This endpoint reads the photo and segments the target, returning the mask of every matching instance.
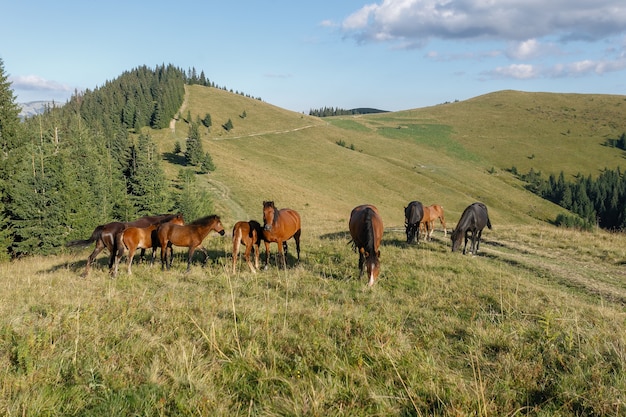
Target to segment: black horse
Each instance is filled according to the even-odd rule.
[[[475,202],[467,207],[464,211],[456,227],[451,233],[452,247],[452,252],[458,250],[461,244],[463,237],[465,237],[464,243],[463,254],[465,254],[468,240],[471,234],[471,242],[470,253],[477,255],[483,228],[486,226],[491,230],[492,226],[488,214],[487,208],[483,203]]]
[[[405,226],[407,238],[407,245],[414,241],[419,243],[419,227],[424,215],[424,211],[422,203],[418,201],[411,201],[405,209]],[[426,232],[428,235],[428,224]]]

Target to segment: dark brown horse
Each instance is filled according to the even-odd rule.
[[[294,210],[288,208],[278,209],[275,206],[273,201],[263,201],[263,218],[264,222],[263,235],[266,251],[266,263],[265,267],[267,268],[269,263],[269,247],[270,242],[276,242],[278,246],[278,253],[282,267],[286,270],[286,241],[293,237],[296,243],[297,260],[300,261],[300,248],[301,220],[299,214]]]
[[[492,226],[488,214],[487,208],[483,203],[475,202],[467,207],[464,211],[456,227],[451,233],[452,247],[452,252],[458,250],[464,237],[464,243],[463,254],[465,254],[467,243],[471,236],[471,242],[470,253],[477,255],[483,228],[486,226],[491,230]]]
[[[413,242],[419,243],[419,239],[420,223],[424,216],[424,209],[422,203],[418,201],[411,201],[405,209],[405,228],[407,239],[407,244],[411,244]],[[428,231],[428,224],[427,226],[427,233]]]
[[[379,248],[382,240],[383,230],[383,223],[376,207],[372,205],[361,205],[356,207],[352,210],[349,222],[349,230],[351,235],[354,248],[359,254],[359,278],[363,276],[364,270],[364,266],[366,266],[368,277],[368,286],[372,286],[377,279],[380,271],[380,252]]]
[[[447,231],[444,216],[443,207],[434,203],[433,205],[423,207],[424,215],[422,219],[420,224],[420,228],[425,234],[427,240],[430,240],[434,230],[434,226],[435,220],[439,219],[440,223],[444,230],[444,236],[447,236]]]
[[[137,249],[143,250],[152,248],[151,264],[154,260],[156,253],[156,249],[160,246],[157,233],[157,229],[164,223],[170,223],[180,225],[184,224],[183,215],[178,215],[172,219],[168,219],[157,224],[153,224],[147,227],[129,227],[123,230],[118,236],[118,247],[128,250],[128,265],[127,269],[128,275],[132,275],[131,266]],[[116,256],[113,275],[117,276],[118,266],[123,254],[123,250],[119,250]]]
[[[196,249],[201,251],[204,255],[204,265],[208,259],[208,254],[202,244],[203,241],[210,231],[215,231],[223,236],[225,231],[219,216],[215,215],[209,215],[196,220],[191,223],[184,225],[179,225],[170,223],[166,223],[157,229],[157,233],[161,248],[161,257],[162,269],[166,268],[170,269],[173,255],[172,246],[188,247],[188,257],[187,270],[189,272],[193,255]],[[169,262],[168,261],[168,248],[170,253]]]
[[[116,253],[124,248],[118,248],[118,236],[126,227],[146,227],[152,224],[157,224],[165,220],[174,218],[181,214],[162,214],[164,215],[145,216],[131,222],[112,222],[104,225],[100,225],[95,228],[90,238],[83,240],[76,240],[66,243],[66,247],[83,246],[83,247],[95,242],[95,246],[94,250],[87,259],[86,269],[82,275],[84,277],[88,276],[91,265],[99,253],[105,248],[110,252],[109,266],[110,272],[113,273],[113,269]]]
[[[260,254],[259,247],[261,240],[263,240],[263,229],[259,222],[253,220],[248,221],[239,221],[234,225],[232,234],[233,250],[232,254],[233,260],[233,274],[236,273],[236,266],[239,255],[239,249],[242,243],[245,247],[244,257],[251,271],[254,273],[259,269],[259,258]],[[251,251],[254,251],[255,262],[253,267],[250,257]]]

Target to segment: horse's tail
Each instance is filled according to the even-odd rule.
[[[372,224],[372,219],[373,211],[369,207],[366,211],[364,222],[365,228],[365,232],[364,247],[365,251],[371,254],[375,254],[375,247],[374,242],[375,242],[373,225]]]
[[[492,226],[489,218],[487,215],[487,227],[490,229],[492,229]]]
[[[83,247],[87,246],[92,243],[95,242],[101,238],[102,232],[104,226],[100,225],[102,226],[97,226],[94,230],[90,238],[82,240],[74,240],[66,243],[65,246],[68,247],[74,247],[79,246]]]

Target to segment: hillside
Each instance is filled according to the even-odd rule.
[[[370,416],[623,416],[626,409],[626,283],[624,235],[596,229],[590,232],[555,227],[548,223],[561,209],[532,195],[505,169],[544,161],[538,169],[567,165],[575,152],[558,132],[567,126],[571,131],[603,131],[579,142],[591,145],[578,169],[591,174],[609,161],[621,163],[621,151],[597,145],[604,138],[622,133],[624,114],[605,115],[602,109],[621,109],[622,97],[531,95],[543,112],[525,122],[516,118],[526,93],[500,92],[462,102],[397,113],[323,119],[293,113],[259,101],[212,88],[190,86],[179,116],[170,129],[149,132],[160,148],[169,181],[185,166],[171,153],[177,140],[183,144],[187,131],[184,116],[211,114],[214,127],[203,132],[204,149],[212,154],[217,170],[199,179],[212,193],[215,208],[228,232],[236,220],[261,217],[262,200],[271,199],[302,214],[302,257],[296,264],[291,246],[287,270],[278,269],[273,256],[268,269],[252,274],[241,260],[233,274],[231,237],[212,234],[203,241],[210,259],[202,266],[200,253],[186,272],[186,248],[176,247],[173,268],[164,271],[157,265],[139,264],[111,279],[105,255],[98,256],[89,276],[81,279],[91,248],[48,256],[27,256],[2,264],[0,300],[0,413],[6,415],[88,415],[249,416],[253,415]],[[479,199],[488,204],[493,229],[485,231],[478,255],[453,254],[439,224],[432,241],[407,245],[403,228],[403,206],[412,199],[444,205],[449,231],[467,204]],[[386,226],[381,249],[381,276],[372,288],[358,277],[357,260],[346,233],[349,210],[364,201],[378,205]],[[562,102],[581,114],[566,120],[550,115]],[[524,136],[520,131],[535,132],[532,139],[509,149],[504,144]],[[227,132],[219,126],[230,118],[235,128]],[[596,109],[582,103],[603,103]]]
[[[205,150],[210,152],[217,167],[215,172],[206,176],[207,182],[215,192],[217,207],[230,221],[259,217],[262,200],[275,200],[278,206],[289,206],[302,212],[306,229],[325,233],[344,228],[348,213],[357,203],[370,202],[379,206],[388,227],[403,227],[403,205],[416,199],[426,204],[439,203],[445,207],[449,219],[456,219],[467,204],[479,199],[488,205],[495,224],[510,223],[529,223],[553,220],[560,209],[528,192],[507,170],[514,166],[521,172],[533,167],[547,173],[556,172],[595,174],[604,167],[625,166],[622,152],[602,145],[607,138],[616,137],[626,130],[626,109],[624,97],[527,93],[504,91],[461,102],[402,112],[327,118],[321,119],[287,111],[259,101],[209,87],[187,86],[187,100],[179,113],[202,117],[208,112],[212,117],[214,126],[203,135]],[[173,148],[175,140],[185,144],[186,124],[178,119],[174,130],[158,132],[155,136],[165,152]],[[235,128],[228,132],[219,126],[230,118]],[[168,165],[168,172],[171,177],[180,167]]]

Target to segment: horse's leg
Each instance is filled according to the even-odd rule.
[[[192,244],[189,248],[188,255],[188,257],[187,272],[191,271],[190,270],[191,264],[194,252],[195,252],[195,248]]]
[[[236,265],[238,260],[239,254],[239,249],[241,241],[240,237],[241,233],[238,229],[233,237],[232,262],[232,273],[235,274],[236,272]]]
[[[474,254],[477,254],[479,249],[480,241],[481,240],[482,230],[479,230],[477,233],[476,248]]]
[[[145,262],[145,253],[146,249],[145,248],[141,248],[140,254],[140,258],[139,262],[141,263]]]
[[[439,218],[441,224],[444,230],[444,237],[447,236],[447,231],[445,222],[443,212]]]
[[[363,277],[364,271],[365,258],[364,254],[359,251],[359,260],[358,264],[359,272],[359,279]]]
[[[277,241],[278,249],[278,261],[283,268],[284,269],[286,270],[286,262],[285,255],[283,251],[283,241],[279,240]]]
[[[429,240],[431,240],[432,236],[435,226],[435,222],[433,219],[429,224],[430,228],[429,235]]]
[[[265,243],[266,257],[265,265],[264,269],[266,269],[266,271],[269,267],[270,247],[270,243],[267,241],[263,242]]]
[[[131,268],[131,267],[134,257],[136,250],[136,248],[129,248],[128,259],[127,272],[129,276],[132,275]]]
[[[251,244],[253,247],[255,260],[255,264],[254,264],[257,270],[259,269],[260,248],[260,247],[257,243],[253,243]]]
[[[294,235],[294,239],[296,243],[297,259],[299,263],[300,260],[300,243],[301,229],[299,229]]]
[[[257,273],[250,259],[250,255],[252,250],[253,250],[253,246],[252,242],[249,242],[246,246],[245,254],[244,254],[246,262],[253,273]],[[257,252],[259,251],[255,251],[255,257]],[[258,261],[257,263],[257,269],[258,267]]]
[[[166,263],[167,245],[161,244],[161,262],[162,270],[164,270],[166,265]]]
[[[92,264],[99,253],[104,249],[104,245],[102,244],[100,240],[98,240],[95,247],[93,251],[87,259],[86,268],[83,274],[82,273],[82,277],[87,277],[89,273],[91,264]]]
[[[468,229],[465,233],[464,246],[463,253],[465,256],[466,252],[467,242],[468,242],[469,236],[470,231]]]

